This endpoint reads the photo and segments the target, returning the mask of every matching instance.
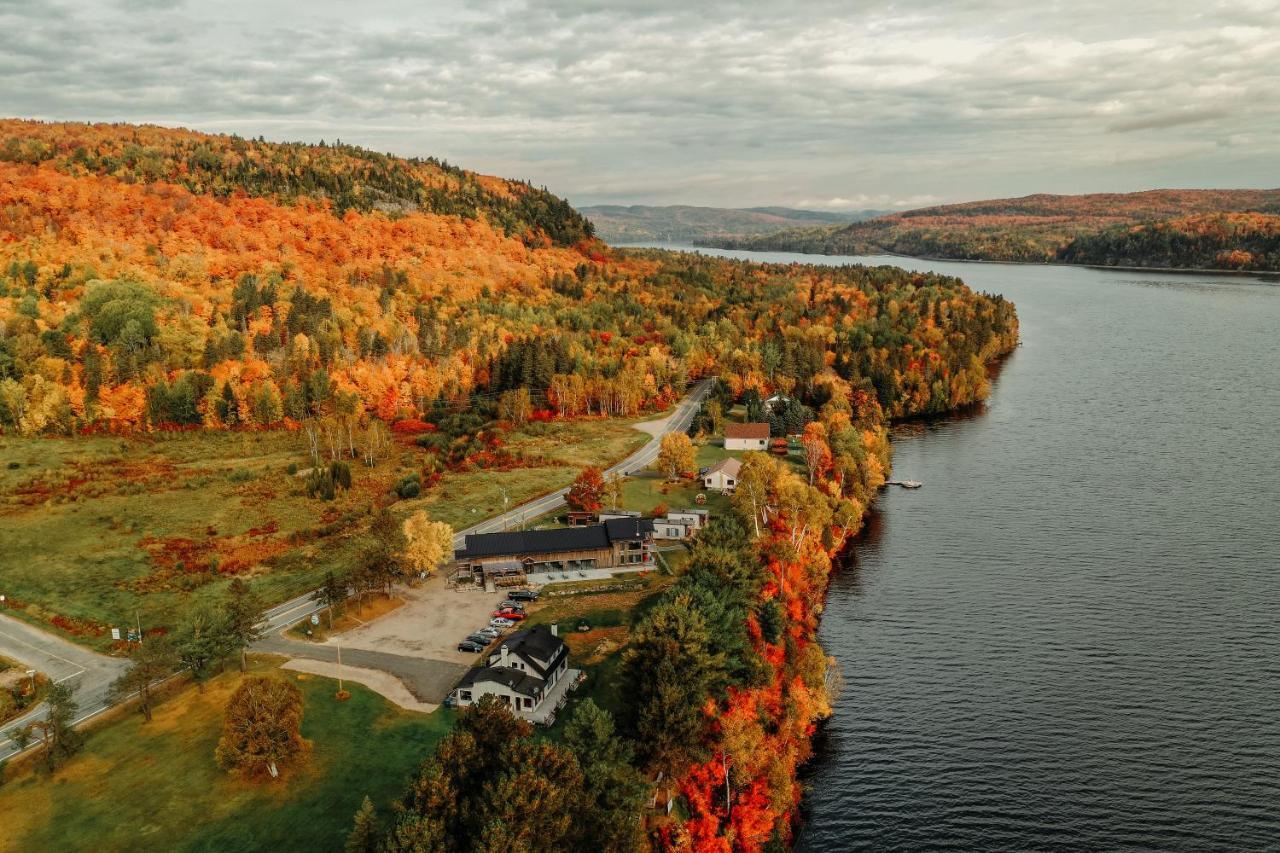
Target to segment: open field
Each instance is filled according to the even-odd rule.
[[[285,432],[193,432],[155,434],[129,438],[111,436],[35,439],[0,437],[0,497],[0,593],[9,597],[4,611],[101,647],[110,644],[109,627],[168,625],[190,600],[219,596],[235,573],[248,578],[267,600],[280,601],[314,587],[327,571],[348,567],[360,548],[371,510],[392,500],[391,485],[420,467],[425,451],[401,441],[373,469],[352,462],[353,488],[329,502],[306,497],[303,480],[288,471],[310,464],[302,434]],[[569,483],[583,465],[615,462],[648,440],[626,419],[536,424],[503,435],[504,447],[520,461],[506,470],[450,470],[420,497],[391,504],[395,515],[421,510],[460,528],[502,511],[504,488],[511,506]]]
[[[335,702],[336,683],[323,677],[278,671],[272,661],[254,661],[253,668],[296,680],[305,695],[303,733],[314,745],[308,763],[276,784],[252,784],[235,780],[216,767],[213,756],[225,703],[240,677],[230,672],[213,680],[202,694],[187,688],[156,709],[154,722],[144,725],[135,713],[90,733],[85,750],[51,777],[27,773],[0,787],[0,851],[69,850],[124,851],[146,848],[171,851],[339,850],[354,813],[367,793],[385,814],[419,764],[451,726],[453,715],[443,709],[427,715],[402,711],[373,692],[349,682],[350,700]]]

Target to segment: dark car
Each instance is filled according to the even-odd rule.
[[[484,651],[485,646],[473,641],[467,640],[460,643],[457,647],[459,651],[463,652],[478,653]]]
[[[492,640],[491,636],[480,634],[472,634],[466,638],[466,642],[474,643],[486,647]]]
[[[537,599],[539,594],[534,590],[513,590],[508,594],[508,598],[514,601],[533,601]]]
[[[525,605],[513,599],[508,599],[501,602],[498,609],[508,609],[523,612],[525,611]]]

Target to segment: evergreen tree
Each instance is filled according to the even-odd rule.
[[[376,811],[370,798],[366,795],[360,808],[355,815],[354,826],[345,843],[344,849],[345,853],[378,853],[381,833],[378,824]]]

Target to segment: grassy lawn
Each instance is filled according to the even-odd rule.
[[[314,588],[328,571],[349,567],[361,546],[372,508],[389,501],[392,483],[419,467],[425,452],[410,443],[399,443],[374,469],[352,462],[353,488],[328,502],[306,497],[303,479],[287,473],[290,465],[303,469],[310,463],[303,434],[286,432],[157,434],[130,438],[106,436],[30,439],[0,436],[0,542],[0,592],[8,596],[5,611],[98,647],[110,646],[109,627],[129,625],[139,618],[145,627],[170,624],[192,599],[219,597],[234,573],[251,579],[256,589],[273,603]],[[502,488],[513,505],[569,483],[584,464],[611,464],[648,440],[628,419],[609,419],[533,425],[506,435],[503,443],[533,466],[504,471],[451,471],[419,498],[394,503],[391,510],[399,516],[421,509],[460,528],[502,511]]]
[[[249,784],[219,771],[212,756],[220,731],[222,708],[240,676],[228,673],[213,680],[202,694],[187,688],[158,708],[153,722],[145,725],[136,713],[90,734],[85,750],[51,777],[28,773],[0,787],[0,851],[63,850],[123,851],[140,849],[176,851],[339,850],[361,800],[368,793],[383,816],[417,768],[452,724],[452,713],[442,710],[426,715],[403,711],[359,685],[347,684],[353,696],[342,704],[333,700],[335,681],[278,670],[280,676],[296,680],[303,691],[305,704],[303,733],[314,745],[308,764],[274,784]],[[255,662],[255,670],[274,670],[272,662]]]

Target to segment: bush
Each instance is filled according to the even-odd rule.
[[[419,474],[415,472],[408,475],[398,482],[394,490],[397,495],[402,499],[407,499],[417,497],[421,492],[421,479]]]
[[[298,467],[296,463],[290,463],[287,467],[287,473],[291,476],[297,475]]]

